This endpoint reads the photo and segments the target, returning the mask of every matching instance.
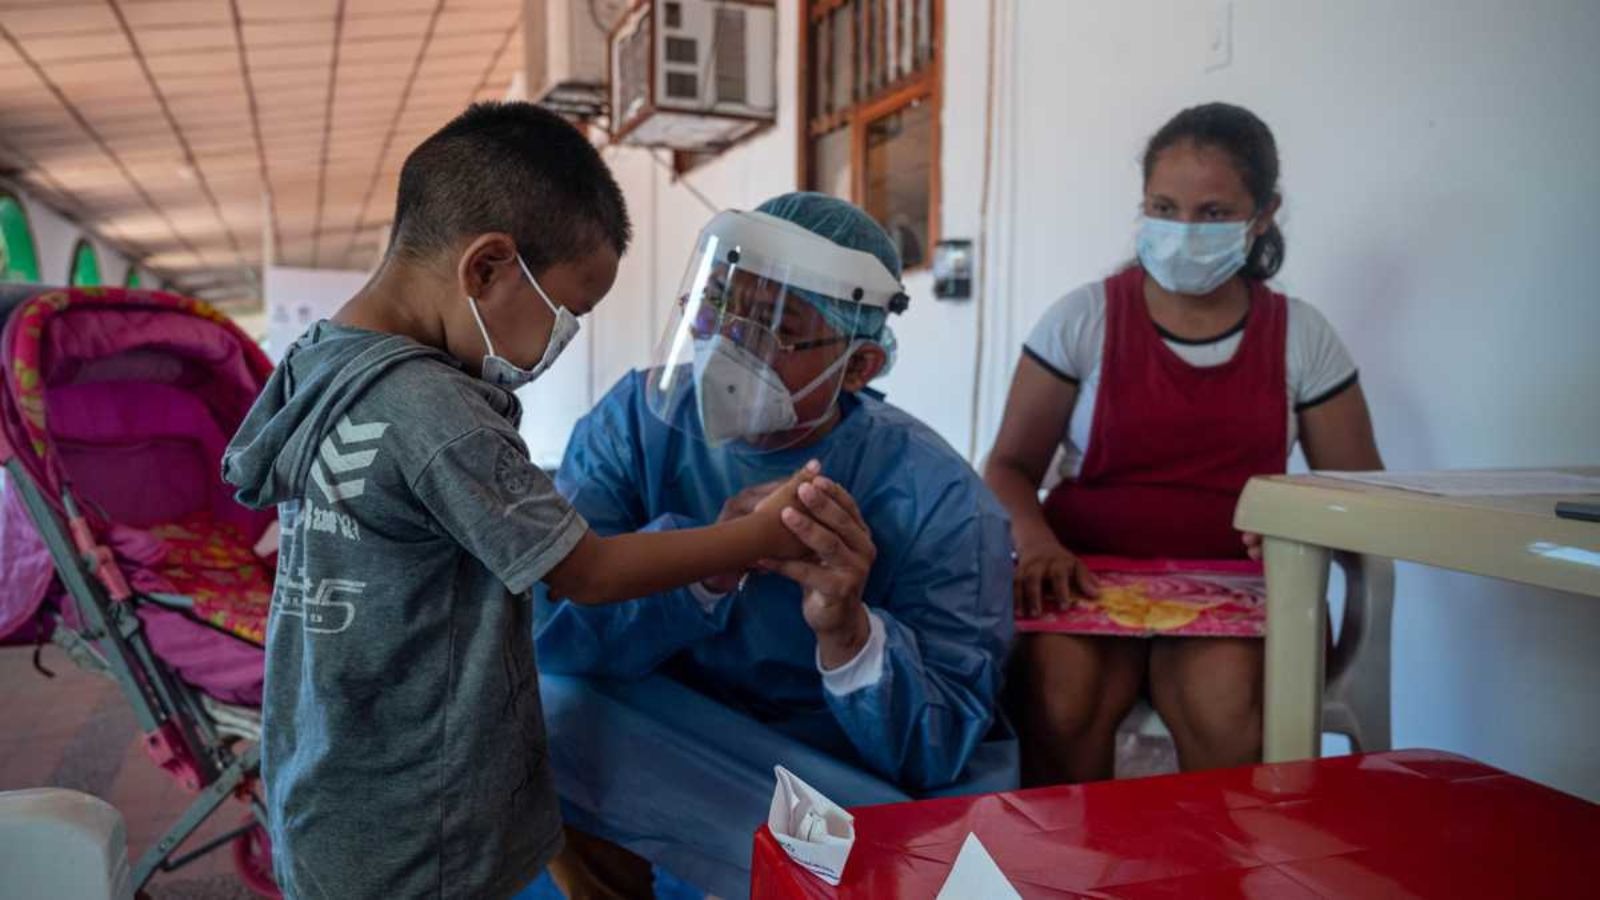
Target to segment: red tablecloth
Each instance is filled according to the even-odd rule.
[[[854,809],[857,839],[839,888],[831,888],[790,861],[764,825],[756,834],[752,892],[755,898],[934,898],[968,834],[976,834],[1023,897],[1440,897],[1600,897],[1600,807],[1454,754],[1417,750]]]

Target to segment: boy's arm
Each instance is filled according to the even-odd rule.
[[[635,599],[601,605],[585,605],[569,600],[554,600],[546,583],[534,587],[535,640],[538,666],[547,673],[627,678],[649,674],[674,655],[724,631],[736,611],[733,597],[719,598],[695,585],[636,595]],[[659,502],[652,502],[651,474],[667,454],[658,442],[652,442],[657,420],[645,406],[641,376],[626,376],[594,409],[581,418],[570,436],[556,485],[598,537],[607,537],[639,532],[668,532],[696,528],[709,522],[663,509]]]
[[[515,595],[549,579],[556,592],[589,603],[616,601],[691,582],[732,569],[747,568],[763,556],[797,556],[805,551],[778,516],[785,506],[797,504],[797,485],[814,474],[814,466],[800,471],[748,519],[685,532],[598,538],[584,519],[529,460],[524,445],[514,436],[486,426],[464,434],[440,448],[411,482],[414,493],[431,514],[438,529],[486,566]]]
[[[539,669],[545,673],[630,678],[647,675],[678,652],[725,629],[735,609],[731,598],[716,599],[693,587],[666,590],[622,602],[599,605],[581,605],[570,600],[555,601],[547,584],[539,584],[533,589],[536,652]],[[614,514],[590,502],[579,507],[597,535],[608,536],[634,531],[663,532],[692,528],[702,524],[675,514],[664,514],[642,526],[638,517]]]
[[[760,502],[751,515],[706,527],[601,537],[590,531],[545,579],[553,600],[568,599],[583,606],[611,603],[642,597],[670,588],[685,586],[726,572],[746,570],[763,558],[797,558],[810,552],[779,519],[784,507],[803,508],[795,496],[799,484],[815,476],[819,470],[814,463],[794,475],[787,483]]]

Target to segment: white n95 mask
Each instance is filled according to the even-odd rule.
[[[569,310],[553,303],[518,254],[516,258],[520,268],[537,293],[554,315],[552,331],[540,361],[530,369],[522,369],[496,353],[473,297],[468,297],[470,309],[483,337],[487,351],[481,363],[481,376],[485,381],[511,391],[530,383],[546,372],[580,331],[580,322]]]
[[[807,422],[799,422],[795,404],[832,379],[854,353],[855,343],[806,387],[791,393],[775,370],[755,354],[722,335],[695,339],[693,368],[699,417],[704,437],[708,444],[717,445],[733,440],[812,426],[826,420],[828,413]]]
[[[1186,223],[1142,216],[1138,241],[1138,257],[1145,271],[1166,290],[1184,295],[1205,295],[1216,289],[1244,267],[1247,257],[1250,221],[1195,223]]]

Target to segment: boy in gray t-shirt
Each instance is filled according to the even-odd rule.
[[[510,390],[542,374],[610,287],[630,233],[622,195],[593,146],[561,119],[530,104],[477,104],[413,150],[402,170],[392,244],[378,272],[331,321],[319,323],[293,345],[225,453],[223,473],[247,505],[279,507],[282,542],[268,635],[262,766],[277,878],[286,897],[507,897],[532,880],[560,845],[559,810],[547,766],[526,593],[536,581],[580,603],[619,601],[807,551],[780,519],[811,466],[749,517],[704,529],[600,539],[531,463],[516,430],[521,410]]]

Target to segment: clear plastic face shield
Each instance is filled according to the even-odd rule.
[[[898,282],[875,256],[839,246],[792,223],[759,213],[723,212],[703,230],[680,287],[646,384],[649,408],[665,422],[714,446],[737,442],[757,450],[780,450],[797,445],[833,421],[854,353],[876,341],[867,325],[882,321],[882,309],[903,309],[905,298]]]

